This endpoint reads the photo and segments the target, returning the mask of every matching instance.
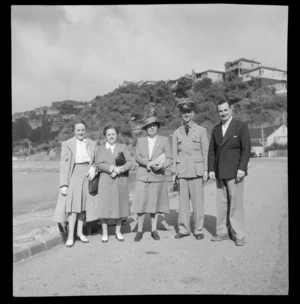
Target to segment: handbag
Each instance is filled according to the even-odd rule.
[[[115,159],[115,162],[117,166],[121,166],[125,164],[127,163],[125,162],[127,162],[125,157],[124,156],[123,152],[121,152],[123,151],[119,152]],[[126,172],[122,173],[126,176],[128,176],[129,172],[127,170]]]
[[[98,186],[99,182],[100,172],[98,172],[94,178],[95,179],[89,180],[89,186],[88,184],[89,189],[89,193],[93,195],[99,194],[98,193]]]

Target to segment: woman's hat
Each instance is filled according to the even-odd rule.
[[[142,125],[142,129],[144,129],[145,130],[147,126],[153,123],[156,123],[158,125],[158,129],[160,127],[160,123],[156,117],[150,117],[146,119],[143,126]]]
[[[195,108],[195,102],[189,99],[184,99],[180,101],[179,101],[177,105],[177,106],[180,110],[185,109],[190,110],[194,110]]]

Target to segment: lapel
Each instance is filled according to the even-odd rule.
[[[76,142],[75,137],[73,137],[68,141],[68,145],[70,149],[74,156],[74,160],[76,156]]]
[[[179,131],[182,135],[186,136],[185,130],[183,125],[179,127]]]
[[[86,140],[86,150],[92,162],[93,159],[92,150],[91,147],[92,149],[90,141],[87,139]]]
[[[149,149],[147,135],[145,138],[144,136],[141,140],[141,147],[143,154],[147,156],[148,159],[149,157]]]
[[[162,139],[161,138],[159,135],[157,135],[153,149],[151,157],[151,159],[153,158],[160,144]]]
[[[110,148],[107,149],[106,146],[106,144],[103,144],[103,150],[106,155],[108,160],[113,163],[114,163],[114,158],[115,160],[114,154],[112,153]],[[116,145],[114,151],[115,152],[116,150]]]
[[[188,136],[192,135],[192,134],[196,129],[196,124],[193,122],[192,121],[191,128],[190,126]]]
[[[116,142],[113,154],[114,158],[117,156],[120,149],[120,145]]]
[[[216,138],[220,146],[222,144],[223,138],[222,129],[222,125],[220,122],[220,124],[216,126]]]
[[[233,131],[235,127],[236,123],[234,118],[232,118],[231,122],[230,122],[225,134],[224,138],[223,136],[222,146],[226,143],[233,133]],[[222,126],[220,129],[222,133]]]

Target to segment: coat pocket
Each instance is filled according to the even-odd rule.
[[[195,158],[195,171],[197,172],[195,172],[197,176],[203,176],[204,168],[204,163],[202,155],[197,155]]]

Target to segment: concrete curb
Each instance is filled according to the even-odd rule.
[[[63,235],[63,234],[58,232],[58,235],[53,236],[43,241],[36,242],[28,246],[29,247],[19,248],[13,249],[13,263],[16,263],[32,257],[37,254],[41,253],[45,251],[53,248],[61,244],[64,244],[65,242]],[[172,199],[179,196],[179,195],[178,191],[174,193],[170,193],[169,195],[169,199]]]

